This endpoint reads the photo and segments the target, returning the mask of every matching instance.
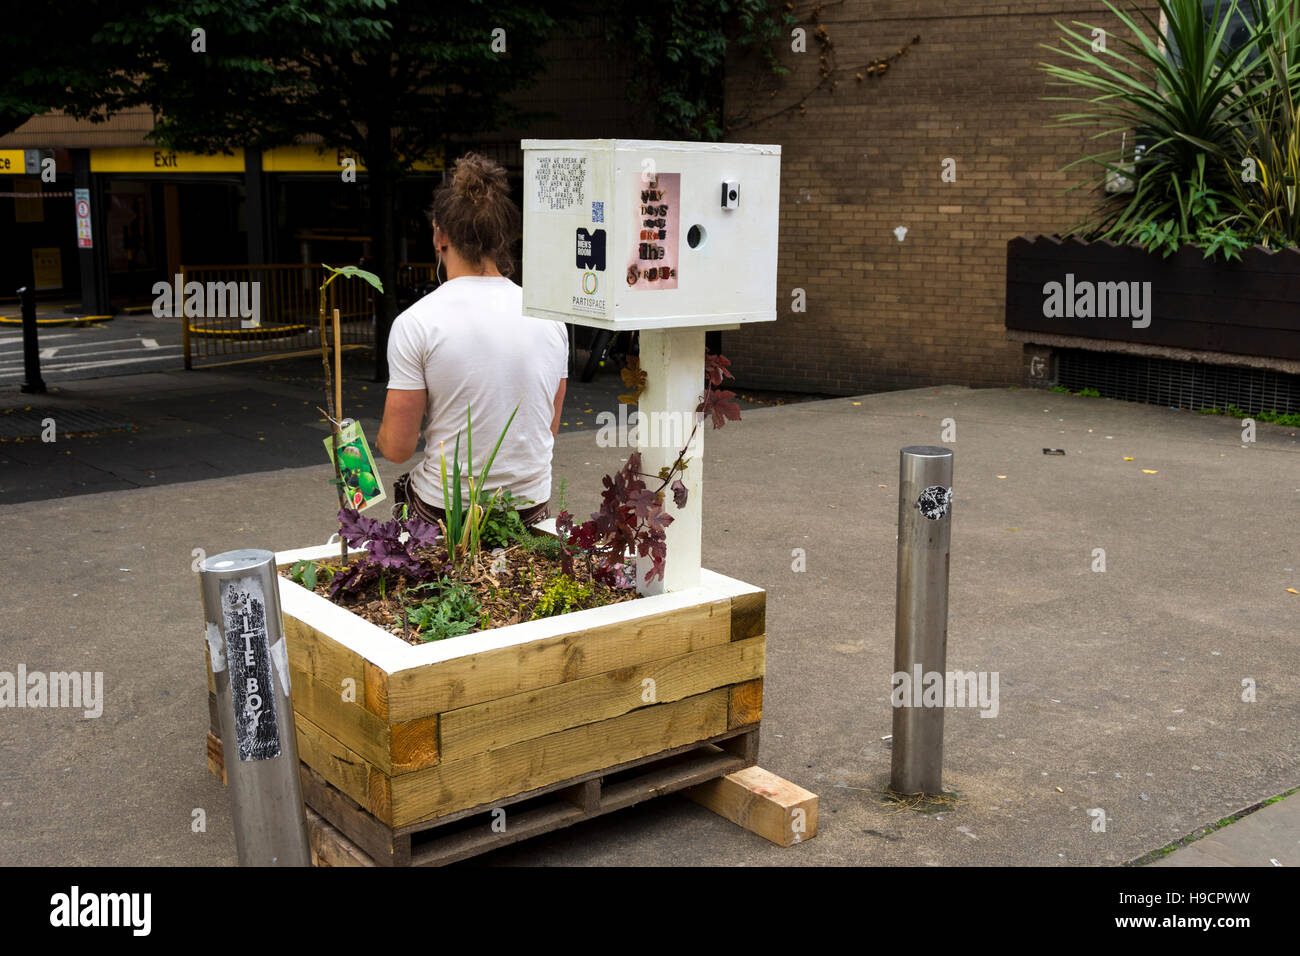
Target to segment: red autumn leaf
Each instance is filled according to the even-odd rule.
[[[679,508],[685,507],[688,496],[688,490],[680,478],[672,483],[671,488],[675,505]]]
[[[705,361],[706,378],[709,384],[716,386],[720,386],[724,378],[730,378],[734,377],[729,370],[731,363],[724,355],[706,352]]]

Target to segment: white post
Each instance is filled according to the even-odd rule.
[[[653,489],[660,483],[656,476],[662,467],[671,467],[690,436],[697,420],[696,410],[703,395],[704,377],[705,332],[704,328],[671,328],[640,331],[640,367],[647,374],[647,385],[638,402],[638,442],[646,484]],[[664,490],[665,507],[674,520],[666,529],[667,555],[663,580],[645,581],[652,563],[649,557],[637,556],[637,586],[641,594],[650,595],[681,590],[699,585],[701,567],[703,435],[707,423],[701,423],[686,454],[688,468],[680,477],[689,492],[684,508],[674,506],[670,487]]]

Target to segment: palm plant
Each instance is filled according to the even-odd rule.
[[[1262,0],[1252,0],[1253,6],[1271,8],[1257,13],[1258,38],[1261,54],[1261,78],[1249,92],[1247,122],[1234,131],[1234,147],[1242,162],[1233,184],[1238,206],[1251,232],[1265,245],[1292,245],[1300,243],[1300,65],[1300,2],[1266,3]]]
[[[1139,244],[1170,253],[1189,241],[1203,245],[1208,255],[1221,250],[1230,256],[1247,242],[1265,239],[1256,226],[1269,219],[1269,196],[1286,196],[1287,139],[1276,140],[1282,122],[1294,140],[1296,0],[1247,0],[1244,8],[1235,0],[1217,0],[1208,22],[1200,0],[1156,0],[1168,28],[1163,37],[1158,21],[1144,9],[1125,12],[1106,0],[1104,5],[1128,33],[1096,44],[1098,31],[1089,24],[1061,25],[1061,47],[1047,47],[1073,63],[1043,63],[1052,84],[1075,92],[1046,99],[1075,105],[1074,110],[1057,115],[1060,125],[1101,127],[1094,140],[1135,129],[1142,144],[1140,157],[1129,167],[1118,149],[1111,148],[1082,157],[1065,167],[1090,166],[1097,175],[1073,188],[1102,185],[1108,175],[1130,176],[1136,183],[1132,195],[1108,196],[1076,230],[1089,236]],[[1250,143],[1274,143],[1275,149],[1260,149],[1259,167],[1270,163],[1270,192],[1242,190],[1241,161]],[[1230,28],[1243,13],[1251,24],[1245,42],[1228,43]]]

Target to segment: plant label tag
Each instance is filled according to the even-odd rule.
[[[346,422],[340,430],[339,440],[338,465],[348,505],[355,510],[362,511],[387,499],[373,456],[359,421]],[[334,460],[332,436],[324,438],[324,446],[332,465]]]
[[[224,581],[221,586],[221,605],[239,760],[250,761],[277,758],[281,752],[276,710],[275,688],[266,622],[266,604],[260,581],[255,577]]]

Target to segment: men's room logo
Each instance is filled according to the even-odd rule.
[[[606,267],[606,232],[602,228],[590,232],[585,228],[577,228],[576,233],[576,267],[580,269],[604,271]]]

